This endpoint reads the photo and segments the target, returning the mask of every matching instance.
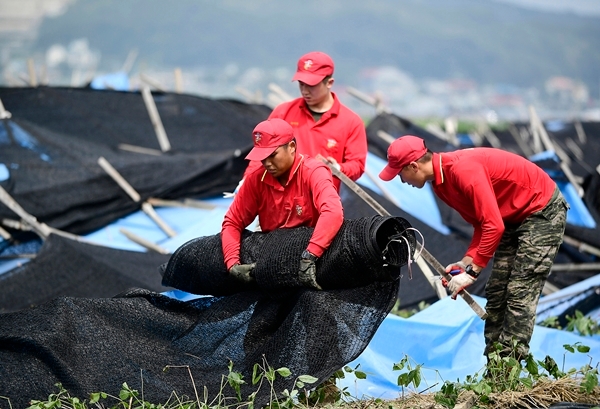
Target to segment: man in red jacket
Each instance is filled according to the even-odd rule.
[[[334,64],[330,56],[322,52],[309,52],[298,59],[297,70],[292,81],[298,81],[301,97],[278,105],[272,112],[268,119],[277,118],[283,119],[293,127],[295,132],[298,152],[314,158],[319,154],[327,158],[343,173],[355,182],[364,172],[367,152],[367,142],[364,124],[360,117],[340,102],[335,93],[331,91],[334,80],[333,76]],[[341,183],[338,178],[334,178],[334,183],[338,192]]]
[[[259,161],[263,165],[249,170],[223,221],[221,235],[223,254],[227,269],[233,276],[242,281],[253,281],[252,272],[255,264],[240,264],[240,251],[241,233],[257,216],[263,233],[279,228],[293,228],[301,226],[315,227],[306,250],[301,255],[299,271],[299,278],[304,285],[321,289],[316,280],[316,261],[330,245],[342,225],[343,215],[341,200],[333,183],[331,172],[325,164],[297,152],[294,130],[285,120],[274,118],[259,123],[253,130],[254,147],[245,158],[250,160]]]
[[[485,355],[489,356],[500,345],[500,356],[507,356],[513,352],[513,340],[517,341],[517,359],[525,358],[529,351],[529,345],[535,322],[536,308],[544,284],[563,238],[568,205],[554,181],[537,165],[518,155],[498,149],[488,148],[467,149],[444,153],[434,153],[428,150],[423,140],[415,136],[403,136],[392,143],[388,150],[388,164],[379,175],[382,180],[388,181],[399,175],[403,182],[420,189],[429,180],[436,195],[456,211],[475,228],[470,245],[461,260],[447,266],[445,270],[454,276],[447,285],[454,298],[465,288],[476,281],[482,269],[494,258],[492,272],[486,285],[487,311],[484,333],[486,344]]]

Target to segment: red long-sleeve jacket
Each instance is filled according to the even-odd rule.
[[[268,232],[278,228],[293,228],[301,226],[310,226],[314,228],[307,250],[319,258],[332,242],[343,222],[343,210],[340,197],[333,184],[331,173],[327,166],[319,161],[297,153],[287,184],[283,186],[262,167],[252,169],[247,175],[224,218],[221,234],[223,253],[227,269],[240,262],[239,255],[240,250],[241,232],[258,216],[262,232]]]
[[[319,154],[325,157],[333,157],[340,165],[341,172],[355,181],[364,173],[367,151],[367,142],[364,124],[359,116],[341,103],[333,91],[334,104],[316,123],[303,98],[298,98],[279,105],[272,111],[269,118],[281,118],[291,124],[294,129],[297,142],[297,151],[314,158]],[[341,183],[338,178],[332,178],[338,192]]]
[[[519,224],[527,217],[543,208],[550,200],[556,187],[555,183],[546,172],[534,163],[516,154],[494,148],[474,148],[445,153],[434,153],[432,159],[435,179],[432,183],[433,189],[437,196],[451,207],[457,210],[464,219],[474,227],[474,233],[466,255],[472,257],[474,264],[485,267],[498,247],[506,224]]]

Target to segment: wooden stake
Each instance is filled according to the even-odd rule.
[[[146,201],[154,206],[163,207],[177,207],[194,208],[198,208],[208,210],[214,210],[217,206],[211,203],[203,201],[187,199],[183,202],[179,201],[167,200],[156,198],[150,198]]]
[[[331,170],[333,175],[337,177],[347,186],[357,194],[380,215],[385,216],[391,216],[391,214],[369,195],[359,186],[353,181],[340,171],[333,167],[329,161],[319,154],[316,158],[327,164]],[[444,267],[424,248],[422,247],[421,256],[440,275],[449,281],[452,277],[446,272]],[[459,294],[482,320],[487,317],[487,313],[479,305],[466,290],[462,290]]]
[[[175,68],[174,72],[175,82],[175,92],[181,94],[183,91],[183,85],[182,72],[181,68],[177,67],[179,68]]]
[[[8,111],[5,108],[1,100],[0,101],[0,120],[4,119],[8,119],[11,118],[12,114]]]
[[[600,257],[600,249],[597,248],[589,245],[583,242],[566,235],[564,235],[563,238],[563,242],[570,245],[575,247],[581,252],[586,252],[593,255]]]
[[[534,107],[530,106],[529,108],[531,125],[534,136],[537,135],[544,145],[546,150],[551,150],[556,153],[560,160],[560,167],[563,172],[569,181],[577,191],[579,197],[583,197],[584,193],[583,189],[577,181],[568,164],[568,157],[563,150],[553,144],[543,124],[537,114]],[[541,148],[537,153],[541,152]]]
[[[162,155],[162,151],[154,149],[136,146],[135,145],[123,144],[119,144],[118,147],[119,149],[136,153],[145,154],[156,156],[160,156]]]
[[[134,202],[141,202],[141,196],[118,172],[105,158],[99,156],[98,163],[113,180],[127,193]],[[176,232],[167,225],[158,215],[153,209],[151,204],[145,201],[141,206],[143,211],[170,237],[176,236]]]
[[[600,263],[564,263],[562,264],[553,264],[551,270],[552,272],[565,271],[577,271],[596,270],[600,270]]]
[[[4,229],[1,226],[0,229],[0,235],[4,240],[8,240],[12,239],[12,237],[9,232]]]
[[[160,254],[170,254],[169,251],[141,237],[136,235],[132,232],[124,228],[120,228],[119,231],[129,239],[134,242],[152,251],[156,252]]]
[[[171,146],[161,120],[155,103],[150,90],[146,85],[142,89],[142,94],[145,105],[149,115],[162,151],[166,152],[170,150]]]
[[[1,185],[0,187],[0,200],[6,206],[23,219],[42,239],[46,239],[51,233],[49,226],[43,223],[38,222],[36,218],[24,210],[10,195]]]
[[[286,102],[295,99],[285,91],[278,85],[274,83],[268,83],[268,88],[279,97],[282,101]]]
[[[153,87],[157,90],[161,92],[167,92],[165,87],[157,81],[149,77],[142,73],[140,73],[139,76],[142,81],[143,82]]]
[[[29,83],[31,87],[37,87],[38,85],[37,76],[36,74],[34,62],[32,58],[28,58],[27,62],[29,77]]]

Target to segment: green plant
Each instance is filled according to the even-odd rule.
[[[331,403],[340,403],[343,399],[348,400],[352,398],[346,387],[340,390],[336,385],[338,380],[345,379],[346,374],[351,374],[352,372],[357,379],[366,379],[367,375],[365,372],[358,370],[360,363],[354,369],[346,365],[342,369],[336,370],[329,379],[318,386],[307,394],[306,391],[302,391],[299,396],[299,402],[307,406],[313,406],[318,404]]]
[[[537,325],[544,327],[550,328],[561,329],[561,327],[557,316],[551,316],[538,323]]]
[[[390,312],[395,315],[399,316],[403,318],[408,318],[413,315],[425,309],[431,305],[423,301],[419,302],[416,309],[415,308],[411,309],[400,309],[400,300],[398,299]]]
[[[575,331],[584,336],[589,336],[597,334],[600,334],[600,325],[596,321],[591,318],[587,317],[580,311],[576,309],[574,317],[567,315],[566,318],[568,323],[565,329],[568,331]]]
[[[591,362],[578,370],[573,368],[565,371],[564,364],[567,353],[589,353],[589,347],[576,343],[572,345],[567,344],[563,345],[566,351],[563,357],[563,364],[561,369],[552,357],[546,356],[543,361],[537,360],[530,354],[520,361],[516,359],[518,355],[516,341],[514,341],[509,355],[502,354],[503,347],[498,344],[494,346],[494,350],[488,355],[488,362],[481,375],[478,373],[473,376],[467,376],[464,382],[446,382],[434,396],[436,403],[451,409],[456,404],[459,394],[463,391],[470,391],[474,392],[479,403],[485,405],[493,404],[492,395],[508,391],[516,391],[531,390],[538,382],[552,378],[556,380],[572,377],[579,380],[579,392],[590,394],[594,391],[598,384],[598,368],[591,366]]]

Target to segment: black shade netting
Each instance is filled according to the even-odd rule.
[[[435,152],[442,152],[455,149],[453,146],[440,139],[430,132],[406,119],[391,113],[381,113],[371,120],[366,129],[369,151],[383,159],[387,159],[387,151],[390,143],[378,136],[378,131],[383,131],[391,136],[395,139],[405,135],[412,135],[420,137],[425,140],[427,147]]]
[[[325,289],[359,287],[376,281],[392,281],[398,279],[401,267],[413,256],[415,245],[414,233],[406,220],[399,217],[372,216],[353,220],[346,219],[328,250],[317,261],[317,282]],[[291,229],[279,229],[266,233],[244,231],[240,253],[241,262],[245,264],[256,263],[256,267],[253,271],[256,280],[251,287],[267,291],[302,287],[298,275],[300,255],[307,246],[314,229],[309,226]],[[168,261],[162,284],[195,294],[228,295],[246,288],[246,284],[240,283],[228,275],[223,258],[220,234],[196,238],[179,247]]]
[[[209,400],[220,395],[234,397],[234,391],[228,387],[221,391],[222,376],[227,376],[229,361],[248,383],[241,386],[243,398],[258,390],[250,381],[255,364],[289,368],[293,376],[276,378],[273,388],[277,393],[293,389],[296,376],[307,374],[316,377],[318,385],[362,352],[396,301],[399,279],[376,270],[400,269],[413,248],[385,250],[395,246],[401,236],[414,243],[409,224],[404,219],[377,216],[347,222],[321,262],[319,278],[327,289],[320,291],[298,287],[289,275],[298,268],[298,258],[310,235],[310,229],[282,229],[270,233],[246,234],[244,241],[244,257],[255,257],[256,264],[267,265],[277,247],[290,248],[279,255],[284,258],[277,270],[264,267],[255,288],[246,288],[238,292],[229,290],[227,296],[205,297],[183,302],[144,289],[132,289],[115,298],[86,298],[60,297],[34,308],[0,315],[0,389],[15,407],[25,407],[30,399],[44,399],[56,390],[54,385],[59,382],[73,395],[85,398],[89,393],[102,391],[117,396],[124,381],[133,389],[143,390],[145,401],[165,403],[173,391],[180,396],[195,397],[194,387],[206,388]],[[262,406],[269,402],[270,385],[263,385],[257,394],[256,403]],[[216,249],[208,246],[202,253],[210,260]],[[210,284],[217,288],[227,285],[221,278]],[[171,267],[167,272],[169,277],[186,276],[185,270],[172,275]],[[285,239],[286,246],[275,245]],[[351,281],[357,286],[349,286],[345,280]]]
[[[172,93],[152,94],[172,149],[162,153],[141,93],[54,87],[22,88],[0,88],[0,98],[13,118],[0,121],[0,164],[5,164],[11,175],[2,186],[26,211],[53,227],[79,234],[88,233],[140,208],[141,202],[135,203],[96,162],[100,156],[105,158],[141,196],[142,201],[150,197],[173,199],[188,197],[205,197],[234,190],[248,163],[243,158],[252,146],[251,133],[256,124],[267,118],[270,112],[268,107],[224,99],[212,99]],[[123,149],[123,145],[154,150],[153,155]],[[0,217],[15,218],[14,213],[0,203]]]
[[[121,250],[74,241],[57,235],[51,235],[44,242],[37,256],[32,260],[8,272],[0,274],[0,312],[11,312],[43,304],[61,296],[84,297],[112,297],[132,287],[139,287],[155,291],[165,291],[170,289],[161,285],[161,278],[157,271],[156,266],[167,261],[170,256],[154,253],[145,253]]]

